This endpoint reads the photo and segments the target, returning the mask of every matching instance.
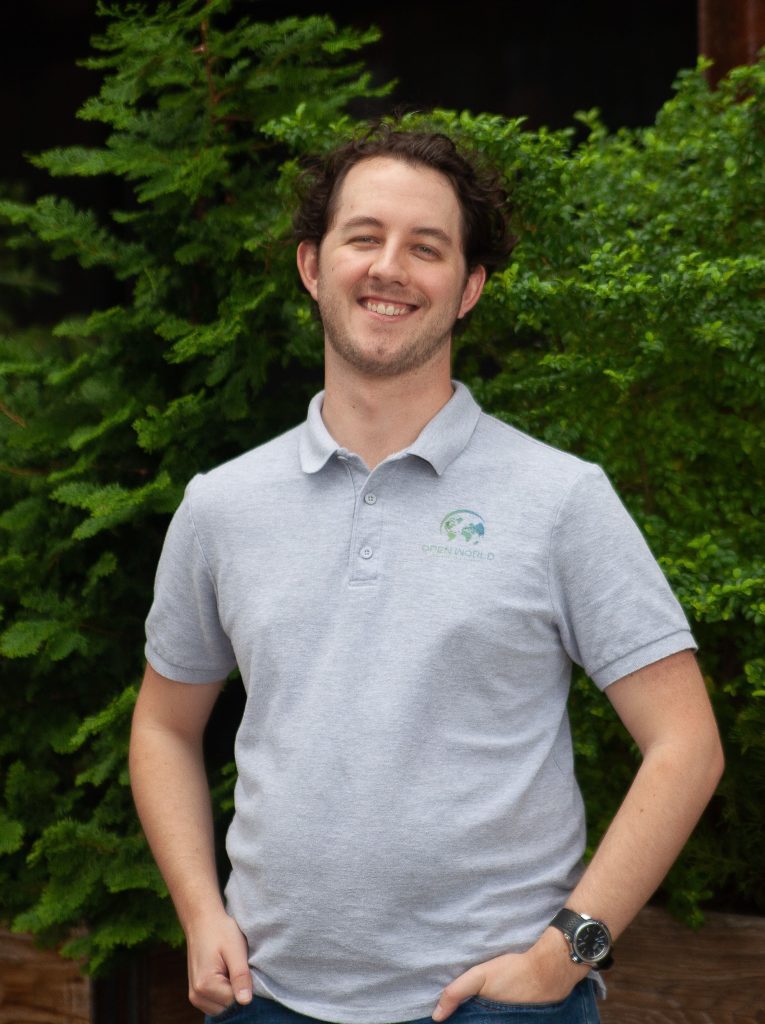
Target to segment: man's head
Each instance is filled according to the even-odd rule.
[[[451,339],[454,327],[477,303],[487,274],[509,250],[503,193],[495,176],[478,172],[444,135],[379,130],[337,149],[316,165],[295,223],[298,246],[298,266],[304,285],[317,303],[324,327],[327,374],[344,367],[368,377],[395,377],[422,370],[448,380]]]
[[[451,139],[440,133],[395,130],[382,123],[324,156],[309,162],[302,180],[301,202],[294,219],[294,231],[297,242],[310,241],[319,246],[336,214],[338,196],[349,170],[359,162],[377,157],[386,157],[433,170],[447,178],[454,190],[461,211],[463,252],[468,271],[483,265],[487,276],[507,259],[513,244],[507,220],[508,200],[499,176],[494,169],[480,166],[475,158],[460,151]]]

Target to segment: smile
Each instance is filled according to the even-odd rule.
[[[389,316],[400,316],[417,308],[418,307],[407,305],[401,305],[379,301],[369,300],[362,300],[362,304],[364,308],[374,313]]]

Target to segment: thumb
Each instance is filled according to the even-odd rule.
[[[224,959],[230,984],[236,1001],[241,1004],[249,1003],[252,998],[252,980],[248,962],[246,941],[241,935],[241,942],[229,945],[223,952]]]
[[[442,990],[438,1003],[432,1015],[433,1020],[439,1022],[449,1017],[458,1007],[465,1000],[479,993],[485,983],[485,977],[483,973],[477,966],[461,975]]]
[[[240,1004],[246,1004],[252,1001],[252,981],[249,969],[245,972],[239,972],[230,976],[230,979],[236,1002]]]

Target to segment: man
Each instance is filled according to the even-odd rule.
[[[147,627],[147,670],[135,712],[130,769],[139,814],[188,938],[191,1002],[207,1013],[236,1022],[306,1017],[354,1024],[511,1013],[515,1022],[525,1004],[536,1022],[595,1021],[593,972],[609,964],[612,944],[664,877],[716,786],[721,770],[720,744],[686,620],[633,523],[598,468],[548,447],[481,413],[467,390],[449,379],[452,327],[478,303],[487,272],[508,249],[497,187],[443,136],[379,130],[335,152],[317,169],[297,219],[299,273],[321,316],[325,333],[325,390],[312,401],[306,424],[192,482],[168,532]],[[566,713],[571,661],[579,662],[606,693],[643,754],[642,766],[595,856],[583,872],[584,825]],[[236,811],[226,843],[233,868],[223,907],[216,876],[201,736],[223,680],[238,665],[248,697],[237,739]],[[279,522],[279,541],[261,526]]]

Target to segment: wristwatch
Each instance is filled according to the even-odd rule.
[[[612,953],[613,945],[611,935],[606,924],[585,914],[579,914],[565,907],[551,920],[551,926],[560,930],[568,942],[570,949],[570,959],[575,963],[587,964],[596,971],[606,970],[614,964]]]

